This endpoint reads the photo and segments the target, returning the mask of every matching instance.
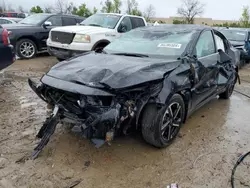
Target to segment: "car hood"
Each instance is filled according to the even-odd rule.
[[[230,41],[230,42],[234,47],[243,46],[244,46],[245,42],[243,41]]]
[[[91,26],[78,25],[76,26],[71,26],[59,27],[52,29],[52,31],[56,31],[72,33],[86,34],[103,33],[112,31],[114,30],[106,28]]]
[[[133,86],[151,81],[163,79],[166,74],[176,68],[180,65],[180,61],[176,60],[157,59],[147,58],[133,57],[113,55],[92,53],[89,53],[60,63],[51,68],[47,75],[62,80],[90,86],[94,87],[100,85],[100,84],[108,86],[114,89],[121,89]]]
[[[3,24],[1,25],[2,27],[8,29],[6,30],[11,29],[19,29],[31,27],[36,27],[34,25],[20,24],[16,23],[18,24]]]

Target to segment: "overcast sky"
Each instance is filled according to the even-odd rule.
[[[243,6],[250,5],[250,0],[199,0],[206,4],[205,11],[202,17],[209,17],[214,19],[233,20],[238,20],[241,16]],[[140,10],[144,11],[147,6],[151,3],[153,4],[156,10],[156,17],[163,17],[176,16],[176,12],[177,8],[181,5],[181,0],[137,0]],[[24,7],[25,9],[29,10],[33,6],[39,5],[42,7],[45,5],[53,5],[55,0],[5,0],[5,4],[11,4],[15,8],[20,5]],[[82,3],[85,3],[91,8],[95,6],[100,8],[100,4],[101,0],[68,0],[78,5]],[[126,5],[124,0],[123,7]],[[0,2],[2,1],[4,0],[0,0]]]

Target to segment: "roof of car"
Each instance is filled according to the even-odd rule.
[[[170,30],[181,31],[201,31],[208,28],[212,29],[211,27],[202,25],[188,24],[161,24],[163,25],[151,26],[144,27],[138,28],[142,30],[157,31],[166,31]]]

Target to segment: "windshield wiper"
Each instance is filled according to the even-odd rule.
[[[103,27],[101,25],[95,24],[88,24],[88,26],[92,26]]]
[[[136,53],[112,53],[112,55],[120,55],[127,56],[140,57],[150,57],[148,55]]]

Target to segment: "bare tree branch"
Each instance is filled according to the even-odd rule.
[[[146,9],[144,13],[144,16],[147,21],[151,20],[149,19],[155,16],[155,8],[151,3]]]
[[[195,17],[204,13],[205,4],[203,4],[198,0],[182,0],[183,3],[181,7],[177,9],[177,13],[184,18],[187,23],[189,24],[193,24],[194,20]]]
[[[56,0],[55,8],[55,12],[60,13],[67,14],[71,14],[72,11],[74,6],[72,2],[69,3],[67,0]]]

